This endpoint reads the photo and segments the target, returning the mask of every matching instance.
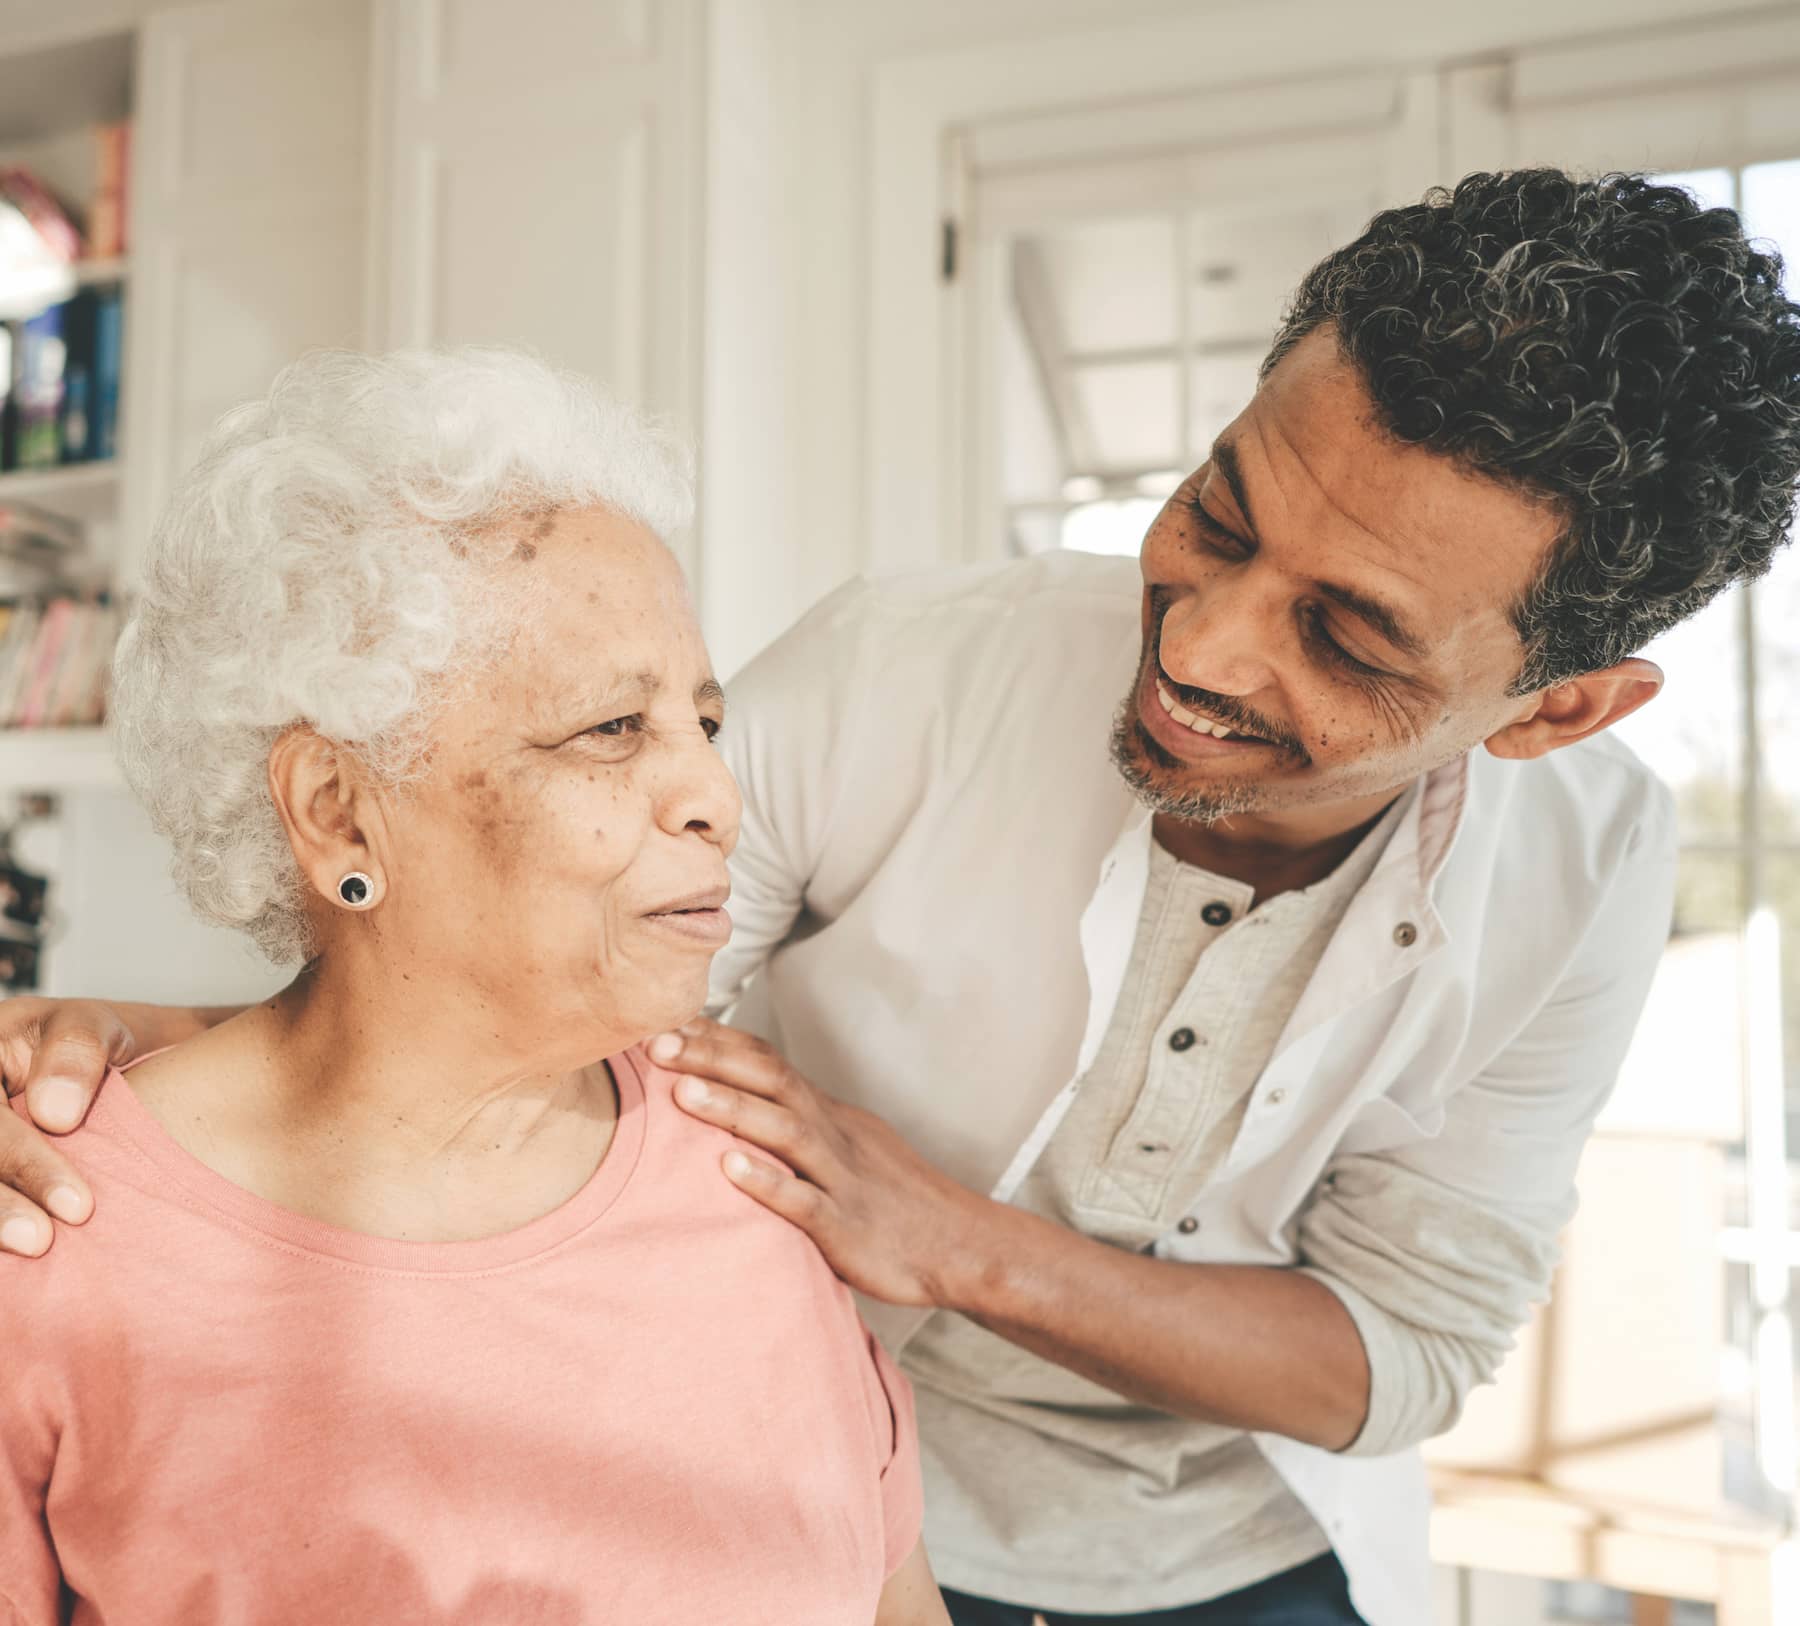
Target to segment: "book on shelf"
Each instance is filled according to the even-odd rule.
[[[94,130],[96,186],[88,209],[87,246],[89,255],[99,260],[123,256],[129,248],[129,187],[131,128],[129,120],[97,125]]]
[[[17,341],[19,359],[14,387],[17,398],[17,467],[24,469],[52,468],[61,462],[61,431],[67,351],[65,327],[69,304],[59,304],[20,323]]]
[[[90,389],[88,457],[97,460],[113,459],[117,454],[117,438],[123,350],[123,298],[119,288],[96,290],[94,309],[94,343]]]
[[[123,295],[117,286],[89,288],[31,318],[6,324],[0,350],[12,352],[5,399],[0,402],[0,472],[106,460],[116,457],[123,346]]]
[[[119,627],[118,611],[105,594],[83,597],[61,596],[42,601],[22,600],[0,607],[0,728],[88,726],[103,719],[106,680]]]

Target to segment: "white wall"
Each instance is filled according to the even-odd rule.
[[[168,847],[152,831],[139,805],[125,792],[85,791],[64,796],[56,838],[55,889],[50,900],[57,925],[46,958],[45,994],[178,1004],[224,1004],[258,1000],[285,983],[292,973],[274,968],[244,934],[201,924],[176,890],[168,872]]]

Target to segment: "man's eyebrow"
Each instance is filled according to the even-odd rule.
[[[716,702],[722,706],[727,702],[724,690],[716,679],[708,678],[697,687],[694,693],[694,699],[697,705],[709,701]]]
[[[1317,582],[1316,586],[1319,593],[1371,625],[1388,643],[1414,659],[1424,660],[1428,652],[1425,642],[1387,605],[1376,599],[1350,588],[1328,582]]]
[[[1233,443],[1222,438],[1214,442],[1209,454],[1210,461],[1219,471],[1224,479],[1238,509],[1243,515],[1252,541],[1257,538],[1257,527],[1248,499],[1240,463]]]

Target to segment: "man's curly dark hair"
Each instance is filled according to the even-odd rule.
[[[1304,334],[1331,324],[1343,355],[1357,366],[1388,432],[1558,505],[1567,525],[1545,569],[1511,612],[1526,652],[1513,692],[1527,694],[1620,662],[1737,581],[1762,575],[1792,524],[1800,469],[1800,307],[1783,295],[1781,257],[1748,241],[1733,210],[1703,207],[1689,192],[1629,173],[1584,180],[1552,168],[1467,176],[1451,190],[1433,189],[1420,204],[1380,212],[1362,236],[1316,265],[1298,289],[1263,367],[1264,375]]]

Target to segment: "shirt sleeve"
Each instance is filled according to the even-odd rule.
[[[868,691],[868,584],[858,579],[830,595],[732,679],[721,751],[742,792],[743,811],[738,844],[731,859],[733,933],[729,945],[714,958],[707,1011],[716,1017],[736,1002],[748,981],[793,929],[805,906],[807,887],[826,841],[842,788],[849,750]]]
[[[7,1336],[18,1318],[27,1313],[8,1275],[51,1268],[40,1261],[14,1260],[0,1264],[0,1302],[8,1302],[8,1313],[0,1316],[0,1347],[13,1374],[0,1390],[0,1626],[57,1626],[61,1618],[61,1574],[46,1518],[46,1496],[55,1456],[55,1431],[37,1403],[34,1364],[41,1360],[23,1338]]]
[[[881,1402],[876,1413],[885,1412],[888,1422],[877,1437],[885,1439],[885,1463],[880,1474],[884,1528],[884,1579],[891,1577],[910,1556],[921,1538],[923,1517],[922,1473],[914,1397],[910,1383],[878,1340],[865,1330]]]
[[[1363,1339],[1370,1370],[1370,1408],[1350,1455],[1383,1455],[1411,1447],[1453,1426],[1471,1389],[1492,1380],[1534,1305],[1547,1298],[1561,1233],[1576,1210],[1575,1169],[1596,1117],[1613,1087],[1667,940],[1677,857],[1673,804],[1659,786],[1612,885],[1555,993],[1485,1071],[1449,1098],[1440,1133],[1395,1151],[1336,1158],[1300,1221],[1298,1243],[1303,1268],[1342,1300]]]

